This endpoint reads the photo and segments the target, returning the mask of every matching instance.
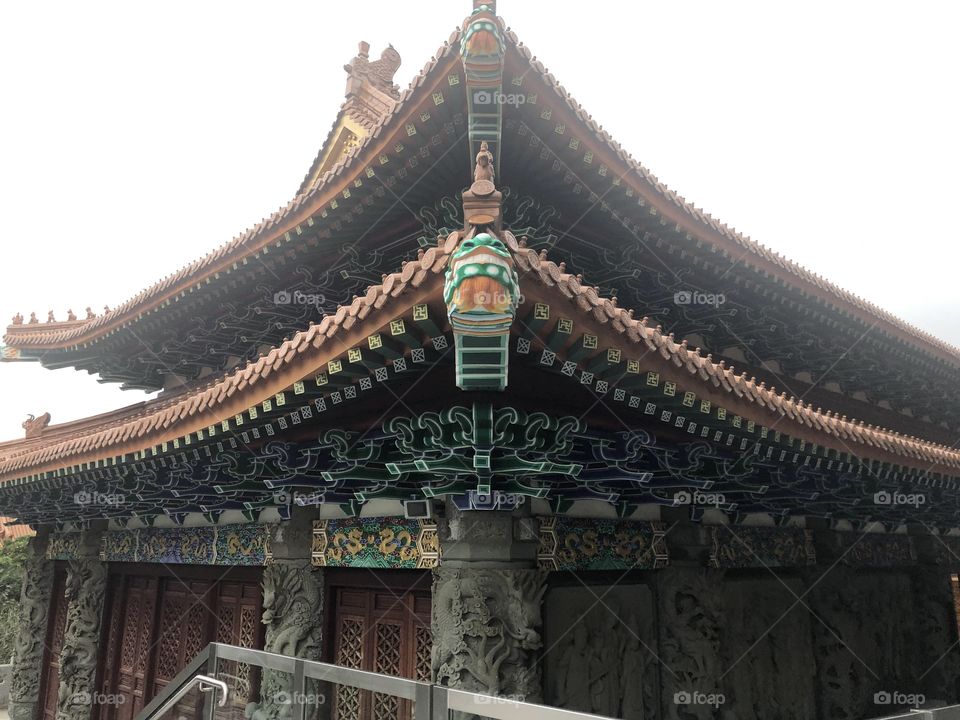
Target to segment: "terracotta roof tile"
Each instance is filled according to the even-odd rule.
[[[687,201],[658,180],[654,175],[613,140],[556,80],[526,46],[521,43],[515,33],[504,25],[505,35],[521,56],[548,87],[575,113],[577,117],[592,133],[598,142],[612,150],[624,163],[625,180],[630,180],[629,170],[643,179],[658,196],[698,222],[709,227],[751,254],[775,265],[795,277],[800,286],[810,284],[830,294],[839,302],[850,305],[871,317],[901,331],[921,344],[931,346],[950,358],[953,363],[960,363],[960,349],[905,321],[820,276],[721,223],[710,215]]]
[[[433,293],[441,294],[443,269],[453,248],[449,242],[429,256],[410,263],[416,271],[388,274],[379,285],[297,334],[258,359],[184,395],[154,400],[104,418],[104,422],[69,424],[79,435],[63,437],[56,426],[50,426],[51,438],[0,444],[0,478],[9,479],[89,460],[97,448],[97,458],[133,451],[131,443],[142,449],[231,417],[239,401],[247,408],[290,386],[294,379],[310,378],[328,358],[341,354],[343,348],[338,344],[326,352],[319,351],[326,338],[345,331],[346,320],[356,321],[350,313],[355,307],[382,308],[391,298],[413,290],[412,278],[433,277]],[[862,448],[879,448],[915,467],[918,463],[950,469],[960,475],[960,452],[850,420],[811,407],[726,366],[700,354],[688,346],[617,307],[614,301],[599,296],[595,289],[527,248],[514,252],[523,287],[536,280],[544,290],[582,309],[596,324],[607,326],[666,361],[665,367],[690,378],[691,390],[710,379],[709,386],[757,407],[753,412],[761,423],[782,416],[826,436],[840,438]]]

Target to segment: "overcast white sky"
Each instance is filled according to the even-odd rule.
[[[583,106],[635,156],[671,187],[735,228],[954,344],[960,345],[960,241],[955,210],[960,193],[959,4],[951,2],[661,2],[500,0],[498,11]],[[391,42],[404,58],[397,80],[404,87],[470,10],[470,0],[331,2],[25,2],[0,4],[0,323],[16,312],[58,315],[116,304],[235,235],[292,198],[342,102],[346,63],[361,39],[370,41],[372,57]],[[22,363],[0,365],[0,439],[19,437],[26,413],[50,411],[56,424],[144,399],[69,369],[56,371]]]

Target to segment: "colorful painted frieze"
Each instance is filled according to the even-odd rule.
[[[817,561],[811,531],[798,528],[781,528],[730,526],[725,525],[711,527],[711,547],[709,563],[712,567],[719,568],[790,567],[812,565]]]
[[[366,518],[332,519],[316,521],[314,525],[312,552],[313,564],[317,566],[407,569],[434,568],[440,563],[440,549],[436,523],[431,520],[410,520],[399,517],[372,517]]]
[[[242,566],[258,566],[266,564],[269,559],[269,526],[256,524],[228,524],[219,526],[165,528],[149,528],[106,532],[102,538],[100,556],[101,560],[109,562],[145,562],[149,563]]]
[[[553,516],[540,518],[540,543],[538,558],[540,567],[546,570],[604,570],[651,569],[664,567],[670,562],[665,539],[665,529],[663,523]]]

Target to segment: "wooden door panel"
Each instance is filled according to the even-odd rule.
[[[411,589],[409,585],[396,588],[354,587],[332,587],[328,597],[333,598],[333,652],[328,655],[337,664],[380,673],[429,681],[431,644],[430,617],[431,596],[429,590]],[[334,719],[339,720],[408,720],[413,713],[410,702],[386,695],[338,687],[334,700]]]
[[[66,583],[66,567],[61,563],[56,563],[54,573],[54,579],[51,591],[51,606],[48,618],[48,627],[46,639],[46,651],[42,669],[39,696],[41,700],[43,720],[54,720],[56,715],[59,685],[59,676],[60,656],[63,644],[68,604],[65,597]]]
[[[130,565],[112,568],[105,625],[105,652],[101,655],[100,684],[102,694],[123,696],[122,702],[101,706],[96,716],[98,720],[131,720],[194,657],[210,642],[215,641],[255,648],[262,647],[260,570],[252,568],[227,570],[221,567],[186,566],[175,568]],[[179,707],[179,714],[190,719],[202,711],[193,697]],[[248,671],[249,697],[255,697],[259,676]],[[52,715],[42,720],[55,720]]]

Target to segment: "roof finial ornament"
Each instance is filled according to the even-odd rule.
[[[77,320],[77,316],[76,315],[72,310],[73,309],[68,309],[68,318],[67,316],[68,321],[73,321]]]
[[[39,321],[35,312],[30,312],[29,324],[37,324]]]
[[[13,316],[12,321],[12,325],[22,325],[24,320],[23,315],[18,312]]]
[[[22,427],[25,431],[25,438],[30,439],[40,437],[44,429],[49,425],[51,417],[49,412],[37,417],[32,414],[28,414],[28,419],[22,423]]]
[[[48,311],[47,323],[55,323],[56,321],[53,310],[49,310],[51,311]]]
[[[480,149],[476,156],[476,164],[474,174],[474,182],[485,181],[494,182],[494,166],[493,168],[494,156],[490,151],[487,141],[482,141],[480,147]]]
[[[86,315],[86,319],[92,319],[96,317],[95,314],[90,306],[89,306],[85,308]]]

